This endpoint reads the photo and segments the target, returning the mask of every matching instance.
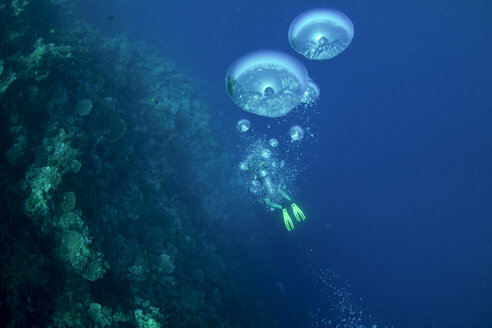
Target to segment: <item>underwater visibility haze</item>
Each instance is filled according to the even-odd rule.
[[[492,38],[491,3],[484,1],[371,2],[351,1],[198,1],[1,0],[0,5],[0,196],[0,327],[236,327],[415,328],[492,327]]]

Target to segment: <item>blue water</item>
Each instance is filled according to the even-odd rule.
[[[303,145],[304,170],[298,178],[296,199],[307,214],[309,221],[290,235],[271,222],[280,219],[258,207],[258,213],[265,217],[265,226],[257,225],[258,235],[269,248],[260,255],[271,259],[270,266],[251,269],[258,277],[265,273],[257,288],[285,326],[309,326],[318,320],[313,314],[330,296],[314,283],[317,274],[310,264],[340,275],[339,285],[350,289],[353,297],[351,303],[378,317],[379,326],[409,327],[492,327],[492,180],[492,22],[490,18],[492,3],[485,1],[350,1],[203,1],[156,1],[112,3],[91,0],[85,3],[81,15],[108,35],[125,34],[156,46],[167,55],[209,95],[216,109],[218,125],[234,134],[234,123],[243,116],[265,125],[266,121],[243,112],[228,98],[224,85],[225,72],[235,59],[251,50],[270,48],[287,52],[301,59],[321,89],[321,96],[315,107],[315,138]],[[322,62],[310,62],[293,52],[287,40],[289,23],[304,10],[321,6],[342,10],[354,23],[355,37],[348,49],[338,57]],[[278,281],[286,288],[279,293],[273,292]],[[270,134],[284,133],[274,127]],[[118,18],[108,21],[109,14]]]

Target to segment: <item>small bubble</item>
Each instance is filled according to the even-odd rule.
[[[293,141],[297,141],[302,139],[304,135],[304,131],[300,126],[296,125],[292,127],[291,126],[290,133],[291,138]]]
[[[241,132],[245,132],[249,130],[251,126],[251,124],[249,120],[245,119],[242,119],[237,122],[237,129]]]
[[[268,159],[270,156],[271,155],[270,150],[266,149],[262,149],[261,154],[261,155],[264,159]]]

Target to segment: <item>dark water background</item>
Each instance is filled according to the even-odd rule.
[[[257,229],[252,241],[268,246],[259,256],[270,259],[270,264],[250,269],[259,281],[256,293],[262,295],[286,325],[308,326],[310,312],[323,302],[323,295],[314,286],[308,262],[336,271],[346,281],[359,303],[385,323],[397,327],[492,327],[492,321],[492,172],[492,38],[491,3],[487,1],[247,1],[127,1],[111,2],[91,0],[85,2],[81,15],[108,35],[127,34],[133,39],[147,41],[178,63],[181,70],[194,79],[210,97],[216,107],[218,124],[233,135],[236,120],[243,117],[254,118],[244,113],[228,99],[224,85],[225,74],[230,64],[244,53],[261,48],[272,48],[294,54],[287,41],[287,30],[292,19],[304,10],[321,6],[336,8],[348,15],[354,23],[355,37],[349,48],[340,56],[325,62],[309,62],[299,57],[321,89],[321,97],[316,106],[316,141],[305,143],[303,153],[306,169],[298,179],[299,194],[295,195],[310,220],[291,235],[276,230],[271,214],[257,210],[267,223],[255,222],[253,229],[246,221],[245,234]],[[276,293],[274,285],[282,281],[286,292]],[[305,251],[311,247],[316,254],[308,257]]]

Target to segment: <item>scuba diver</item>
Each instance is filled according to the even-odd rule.
[[[284,223],[288,231],[292,231],[294,227],[293,221],[287,209],[289,203],[294,216],[298,222],[304,221],[306,218],[304,214],[297,204],[293,202],[290,196],[281,188],[285,183],[278,171],[283,168],[283,164],[279,165],[276,161],[272,159],[270,151],[266,148],[260,139],[252,145],[251,152],[240,165],[240,169],[250,174],[251,187],[250,191],[260,196],[266,205],[273,210],[277,209],[281,210]],[[276,177],[278,181],[275,184],[272,180],[272,177]]]

